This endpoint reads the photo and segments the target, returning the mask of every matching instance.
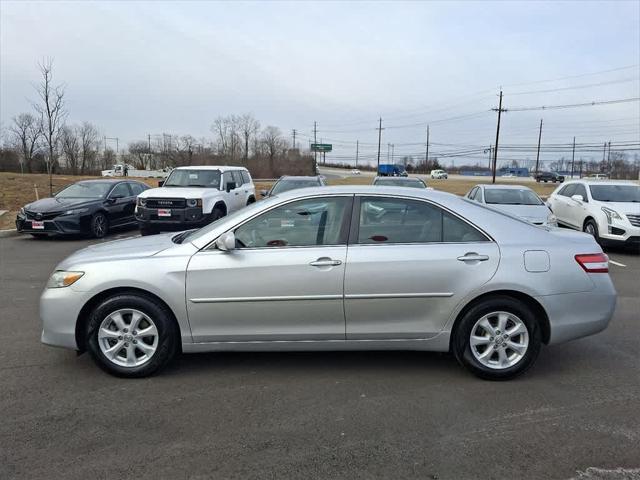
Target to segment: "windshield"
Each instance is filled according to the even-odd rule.
[[[485,203],[490,204],[517,205],[542,205],[543,203],[541,199],[532,191],[528,189],[485,189]]]
[[[590,185],[589,187],[594,200],[606,202],[640,202],[640,186],[636,185],[610,185]]]
[[[311,179],[307,179],[283,180],[277,182],[274,186],[271,191],[271,195],[273,195],[287,191],[296,189],[321,186],[319,180],[315,178]]]
[[[57,198],[101,198],[105,196],[113,185],[113,183],[107,182],[81,182],[70,185],[54,196]]]
[[[416,188],[426,188],[424,182],[418,179],[411,179],[389,178],[379,179],[374,182],[374,185],[383,186],[396,186]]]
[[[167,179],[163,185],[163,187],[203,187],[220,189],[220,184],[221,174],[219,170],[190,170],[174,170]]]

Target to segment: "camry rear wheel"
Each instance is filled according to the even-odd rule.
[[[101,368],[114,375],[126,377],[143,377],[153,374],[169,363],[176,354],[179,340],[175,323],[170,312],[163,306],[144,296],[124,294],[108,298],[94,309],[87,324],[86,343],[91,356]]]
[[[492,380],[507,380],[523,373],[532,366],[538,355],[541,345],[541,332],[534,314],[527,305],[511,297],[498,296],[485,299],[474,306],[461,319],[453,339],[454,353],[459,362],[476,375],[482,378]]]

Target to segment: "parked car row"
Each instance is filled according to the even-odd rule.
[[[248,170],[242,167],[216,166],[197,167],[180,167],[173,170],[165,181],[159,182],[159,188],[151,188],[146,184],[134,180],[116,179],[84,180],[68,186],[51,198],[42,199],[22,207],[15,220],[18,231],[38,236],[49,235],[86,234],[102,239],[112,228],[133,225],[138,225],[143,236],[165,230],[181,230],[203,226],[256,201],[255,188]]]

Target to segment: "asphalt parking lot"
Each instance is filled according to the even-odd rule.
[[[88,244],[88,240],[38,240],[23,236],[0,239],[0,478],[139,478],[379,478],[468,479],[530,478],[534,479],[601,478],[581,475],[590,467],[628,472],[602,478],[634,478],[628,469],[640,468],[640,255],[611,251],[611,274],[620,296],[612,325],[601,334],[567,344],[544,348],[534,369],[515,381],[499,383],[478,380],[456,364],[451,355],[414,352],[268,353],[236,353],[185,355],[155,378],[125,381],[105,374],[86,356],[41,345],[38,298],[50,272],[66,255]]]

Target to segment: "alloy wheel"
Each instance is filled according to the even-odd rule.
[[[471,351],[476,360],[486,367],[497,370],[509,368],[520,362],[525,355],[529,345],[529,332],[524,322],[511,312],[498,311],[487,314],[477,321],[471,331],[470,338],[470,345]]]
[[[93,226],[94,228],[94,232],[95,236],[99,238],[103,237],[106,233],[106,219],[103,215],[99,215],[95,217]]]
[[[98,342],[101,352],[110,362],[122,367],[138,367],[148,362],[157,350],[159,337],[158,330],[152,319],[141,311],[133,309],[119,309],[109,314],[102,322],[98,331]]]

